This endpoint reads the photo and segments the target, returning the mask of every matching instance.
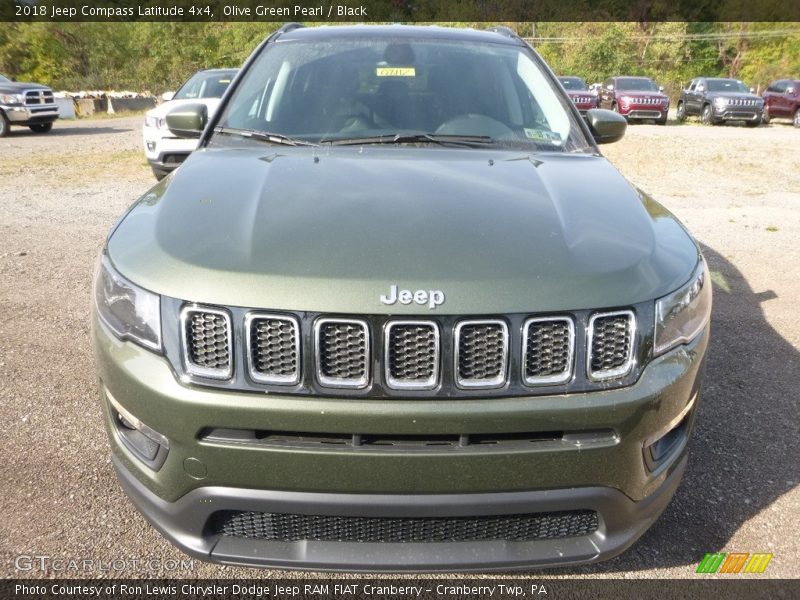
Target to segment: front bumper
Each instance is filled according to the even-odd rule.
[[[675,491],[686,463],[685,447],[696,412],[707,331],[690,344],[653,360],[635,385],[620,389],[571,395],[459,400],[390,400],[296,397],[203,389],[180,383],[164,359],[112,336],[94,320],[93,335],[103,397],[110,394],[133,415],[169,439],[169,452],[157,470],[146,465],[121,441],[109,403],[103,402],[115,463],[122,485],[141,512],[171,541],[194,557],[220,562],[289,568],[385,571],[430,571],[508,569],[591,562],[608,558],[627,548],[655,521]],[[379,543],[343,541],[275,541],[221,535],[208,529],[209,518],[219,511],[245,511],[353,517],[416,518],[544,513],[569,510],[594,510],[600,525],[591,534],[547,540]],[[223,443],[201,438],[210,427],[316,432],[415,433],[425,434],[536,431],[614,431],[613,437],[597,443],[544,445],[521,448],[429,448],[409,452],[334,447],[309,449]],[[683,420],[685,436],[656,467],[647,463],[645,446],[674,427],[676,419]]]
[[[150,165],[164,171],[170,171],[176,169],[189,155],[196,147],[197,139],[192,139],[172,137],[168,134],[168,130],[144,126],[143,131],[143,145],[146,157]]]
[[[649,105],[641,105],[633,104],[625,106],[620,104],[618,107],[619,113],[629,119],[637,119],[646,120],[650,119],[661,120],[666,119],[669,108],[664,106],[648,104]]]
[[[18,125],[26,125],[51,123],[58,119],[59,114],[57,106],[54,104],[50,106],[31,107],[19,105],[4,105],[0,106],[11,124]]]
[[[729,106],[723,106],[713,105],[713,109],[714,119],[720,121],[745,121],[760,122],[764,111],[760,108]]]

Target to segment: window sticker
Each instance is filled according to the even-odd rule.
[[[416,77],[416,71],[414,67],[377,67],[376,74],[379,77]]]
[[[560,143],[562,140],[560,134],[556,132],[547,130],[533,129],[525,128],[524,131],[526,136],[531,139],[539,141],[544,141],[556,143]]]

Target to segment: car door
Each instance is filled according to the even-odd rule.
[[[769,112],[771,116],[781,117],[785,117],[789,116],[789,105],[787,93],[786,93],[789,86],[788,80],[783,80],[775,83],[773,92],[770,97]]]
[[[687,88],[683,91],[683,95],[684,109],[686,115],[693,114],[697,113],[694,107],[696,103],[694,97],[697,84],[698,80],[694,78],[690,83]]]

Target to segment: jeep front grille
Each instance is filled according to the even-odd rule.
[[[633,309],[599,312],[583,309],[564,314],[512,315],[467,318],[450,315],[408,317],[373,315],[353,317],[304,312],[276,312],[238,307],[214,307],[166,299],[162,304],[162,318],[180,320],[179,335],[165,335],[165,354],[176,370],[202,385],[219,385],[242,391],[265,391],[293,395],[428,398],[527,396],[548,393],[573,393],[631,385],[644,364],[637,346],[644,337],[637,335],[638,315]]]
[[[385,352],[384,360],[387,385],[396,389],[430,389],[436,386],[438,380],[440,347],[439,330],[436,323],[429,321],[393,321],[386,324],[384,344]]]
[[[208,527],[215,534],[242,538],[289,542],[309,540],[331,542],[400,543],[468,542],[497,540],[526,541],[567,538],[590,535],[598,529],[598,514],[591,510],[582,510],[521,514],[443,517],[366,517],[234,511],[215,512]]]
[[[562,317],[552,318],[533,318],[526,321],[523,327],[523,378],[526,384],[531,385],[556,384],[566,382],[571,378],[574,349],[574,324],[571,318]]]
[[[462,321],[455,327],[455,360],[456,384],[463,388],[489,388],[502,386],[505,382],[508,358],[508,328],[505,322],[500,320],[475,320],[473,321]]]
[[[316,368],[319,381],[322,385],[334,387],[359,388],[366,387],[369,382],[370,339],[368,326],[365,321],[345,319],[320,319],[315,323]]]
[[[185,365],[188,372],[200,376],[221,379],[228,379],[232,376],[231,344],[231,324],[230,317],[227,312],[213,308],[190,305],[184,308],[181,313],[183,353]]]
[[[294,317],[275,314],[254,313],[247,316],[245,322],[245,333],[247,342],[248,364],[249,374],[254,381],[262,383],[295,384],[300,380],[300,330],[298,322]]]
[[[587,361],[587,374],[591,380],[603,380],[621,377],[629,373],[633,365],[633,352],[635,329],[635,317],[630,310],[604,313],[596,313],[589,319],[588,338],[588,345],[589,353]]]

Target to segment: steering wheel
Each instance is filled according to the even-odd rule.
[[[449,119],[439,126],[435,132],[436,134],[447,135],[464,135],[487,136],[494,138],[501,138],[514,135],[513,130],[503,123],[485,115],[471,113],[467,113]]]

